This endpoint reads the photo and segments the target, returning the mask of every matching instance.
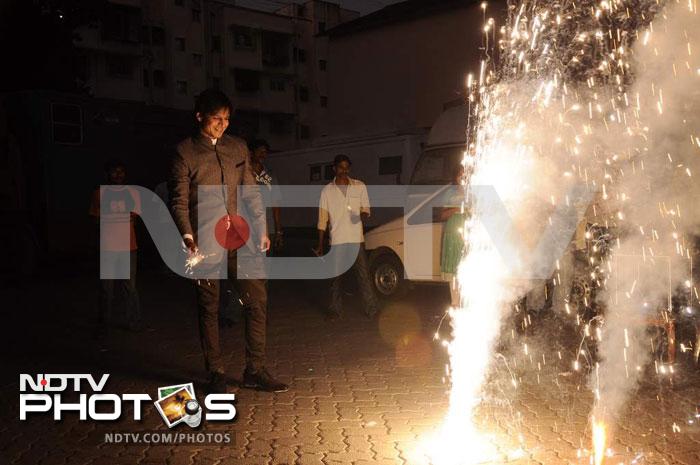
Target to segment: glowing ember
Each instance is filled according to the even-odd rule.
[[[594,465],[602,465],[604,459],[606,447],[606,425],[601,421],[597,421],[593,418],[592,425],[593,455],[594,459]]]

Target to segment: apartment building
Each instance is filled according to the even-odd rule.
[[[80,40],[77,44],[83,52],[84,81],[95,97],[137,101],[170,108],[190,110],[195,96],[207,87],[220,88],[232,98],[236,107],[232,127],[246,138],[261,137],[267,139],[276,151],[308,146],[313,138],[321,135],[321,122],[327,117],[328,97],[328,37],[317,35],[343,22],[357,18],[359,14],[325,1],[311,0],[303,4],[292,4],[272,13],[237,6],[234,0],[109,0],[101,19],[78,30]]]
[[[497,26],[503,25],[507,7],[505,0],[495,0],[488,3],[486,11],[479,0],[405,0],[338,26],[327,32],[327,54],[333,58],[329,63],[327,96],[332,103],[329,115],[321,121],[320,131],[338,139],[399,132],[410,132],[418,129],[431,127],[446,106],[465,99],[465,78],[471,72],[478,74],[484,45],[484,20],[495,16]],[[491,28],[491,44],[499,38],[498,31]]]

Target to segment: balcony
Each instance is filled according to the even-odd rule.
[[[262,45],[262,65],[266,68],[272,68],[278,70],[282,70],[289,67],[291,63],[290,53],[291,45],[291,36],[287,34],[267,31],[262,31],[261,35]]]
[[[103,41],[111,41],[132,44],[138,44],[140,41],[140,34],[142,21],[140,8],[123,5],[119,5],[108,3],[105,8],[105,13],[102,20],[101,29],[101,37]]]

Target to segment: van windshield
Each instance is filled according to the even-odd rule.
[[[416,164],[411,180],[411,184],[416,185],[435,185],[450,184],[454,175],[456,166],[461,162],[464,152],[465,146],[458,146],[429,149],[423,152]]]

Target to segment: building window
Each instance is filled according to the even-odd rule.
[[[253,50],[256,48],[252,29],[245,27],[236,27],[233,29],[234,45],[236,49]]]
[[[122,55],[106,55],[106,64],[107,74],[111,77],[125,79],[133,79],[133,60],[131,57]]]
[[[270,81],[270,90],[272,91],[281,92],[285,91],[285,79],[283,78],[271,78]]]
[[[161,88],[165,88],[166,86],[165,74],[163,70],[154,70],[153,73],[153,86],[156,87]]]
[[[258,133],[260,129],[260,114],[256,111],[237,110],[234,115],[231,125],[238,130],[238,134],[251,136]]]
[[[379,157],[379,175],[394,175],[401,174],[402,170],[402,156],[390,156],[388,157]]]
[[[334,179],[335,175],[332,163],[321,163],[317,164],[309,165],[309,181],[312,182],[329,181]]]
[[[300,86],[299,89],[299,100],[302,102],[308,102],[309,98],[309,92],[308,87],[304,86]]]
[[[271,134],[283,135],[281,134],[289,134],[291,131],[291,127],[289,123],[290,119],[288,117],[271,115],[269,126]]]
[[[151,33],[152,45],[157,46],[161,46],[165,44],[165,31],[162,27],[154,26],[151,29]]]
[[[318,65],[319,63],[319,70],[322,71],[326,71],[327,67],[327,60],[323,59],[320,59]]]
[[[82,144],[83,139],[82,122],[82,111],[80,106],[71,104],[65,104],[51,103],[51,110],[52,135],[54,143],[75,145]]]
[[[236,68],[231,71],[234,77],[236,90],[240,92],[258,92],[260,88],[260,73],[256,71]]]
[[[194,66],[201,67],[203,62],[203,58],[202,54],[197,53],[193,53],[192,56]]]
[[[141,15],[140,8],[136,8],[124,5],[115,5],[107,2],[106,7],[101,24],[102,39],[107,40],[134,43],[139,42],[141,27]]]
[[[299,133],[300,139],[301,139],[305,140],[310,138],[310,127],[307,125],[301,124],[299,127]]]
[[[191,10],[192,14],[192,21],[195,22],[201,22],[201,10],[197,9],[193,9]]]
[[[180,37],[176,37],[175,40],[176,50],[181,51],[185,51],[186,47],[186,43],[184,38]]]
[[[179,94],[187,94],[187,83],[188,82],[179,80],[177,81],[176,82],[176,89]]]
[[[184,4],[184,0],[174,0],[174,4],[177,6],[183,6]]]
[[[150,75],[148,70],[144,68],[143,73],[143,83],[144,87],[150,87]]]
[[[322,180],[322,170],[323,166],[321,165],[311,165],[309,168],[309,181],[312,182],[318,182]]]
[[[290,66],[290,55],[291,37],[289,34],[285,34],[268,31],[261,32],[262,56],[263,66],[279,68],[284,68]]]
[[[326,108],[328,105],[328,97],[326,96],[320,96],[320,103],[321,107]]]
[[[295,48],[294,51],[294,57],[298,63],[305,63],[306,61],[306,51],[303,49],[299,48]]]
[[[141,43],[148,45],[150,42],[150,28],[147,26],[142,26],[140,32],[140,39]]]
[[[326,23],[324,22],[318,22],[318,33],[321,34],[325,32],[326,28]]]
[[[218,35],[213,35],[211,38],[211,51],[214,52],[220,52],[221,50],[221,37]]]

